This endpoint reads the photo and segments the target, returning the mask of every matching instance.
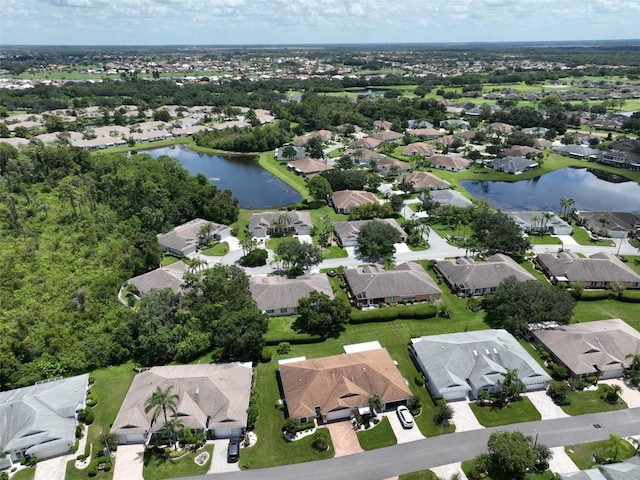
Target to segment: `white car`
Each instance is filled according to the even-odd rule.
[[[408,429],[413,428],[414,424],[414,420],[412,415],[409,410],[406,406],[397,406],[396,412],[401,423],[403,427]]]

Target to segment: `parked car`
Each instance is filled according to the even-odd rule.
[[[414,420],[412,415],[409,410],[406,406],[398,406],[396,410],[397,415],[403,427],[408,429],[413,428],[414,424]]]
[[[239,458],[240,438],[231,438],[228,445],[227,458],[228,463],[233,463],[238,462]]]

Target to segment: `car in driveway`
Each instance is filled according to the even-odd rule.
[[[240,439],[236,437],[230,439],[228,446],[227,453],[227,463],[233,463],[238,462],[239,458]]]
[[[414,424],[414,420],[412,415],[407,407],[402,405],[397,407],[396,412],[400,422],[403,427],[407,429],[413,428]]]

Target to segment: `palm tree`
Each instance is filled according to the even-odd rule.
[[[616,384],[609,385],[605,384],[603,391],[603,397],[607,402],[612,403],[617,403],[620,398],[620,393],[622,392],[622,388],[620,385]]]
[[[620,451],[628,446],[629,444],[625,439],[615,434],[610,434],[609,441],[610,447],[610,451],[613,456],[613,462],[615,462]]]
[[[631,365],[631,369],[634,370],[639,370],[640,368],[640,353],[631,353],[627,355],[626,354],[625,359],[632,359]]]
[[[545,212],[543,215],[543,220],[544,222],[543,227],[547,228],[546,227],[547,225],[549,220],[550,220],[553,218],[554,214],[550,212]]]
[[[534,214],[531,219],[534,232],[537,228],[538,222],[540,219],[539,215],[535,214]]]
[[[378,394],[374,394],[370,397],[369,397],[367,405],[371,410],[372,413],[375,417],[376,411],[382,410],[383,404],[383,402],[381,398]]]
[[[156,421],[161,412],[164,414],[164,426],[168,423],[167,411],[171,411],[173,415],[177,412],[177,406],[179,399],[179,395],[171,392],[173,386],[169,385],[164,391],[158,385],[155,390],[145,403],[145,413],[148,413],[153,410],[152,423]]]
[[[161,435],[171,438],[172,442],[174,445],[174,450],[177,450],[177,437],[178,433],[182,431],[185,425],[174,415],[172,419],[165,423],[161,431]]]
[[[567,212],[568,210],[568,198],[564,197],[560,197],[559,201],[561,209],[560,214],[561,216]]]

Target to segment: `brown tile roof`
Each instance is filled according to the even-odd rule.
[[[416,142],[408,145],[403,149],[403,155],[422,155],[429,156],[434,154],[436,150],[434,146],[420,142]]]
[[[570,282],[596,282],[603,283],[607,282],[640,283],[640,276],[615,256],[604,252],[594,254],[587,258],[581,258],[572,252],[564,251],[556,253],[542,253],[538,255],[538,260],[552,275],[560,280],[564,278]]]
[[[420,172],[413,172],[404,176],[404,181],[411,182],[416,190],[425,189],[445,189],[450,188],[450,184],[444,180],[429,172],[418,171]]]
[[[336,209],[348,209],[353,207],[370,203],[377,203],[377,198],[372,193],[364,191],[354,190],[341,190],[333,193],[332,197],[332,201]]]
[[[412,394],[386,348],[361,352],[337,355],[280,365],[280,375],[290,417],[294,418],[315,417],[315,407],[319,407],[323,414],[336,410],[366,405],[370,397],[377,393],[385,403],[407,400]]]
[[[319,160],[310,158],[301,159],[289,162],[287,165],[289,168],[301,174],[309,174],[316,173],[333,169],[333,167]]]
[[[433,165],[442,167],[447,168],[454,168],[460,170],[466,168],[471,164],[470,160],[460,157],[454,157],[447,155],[435,155],[429,158]]]

